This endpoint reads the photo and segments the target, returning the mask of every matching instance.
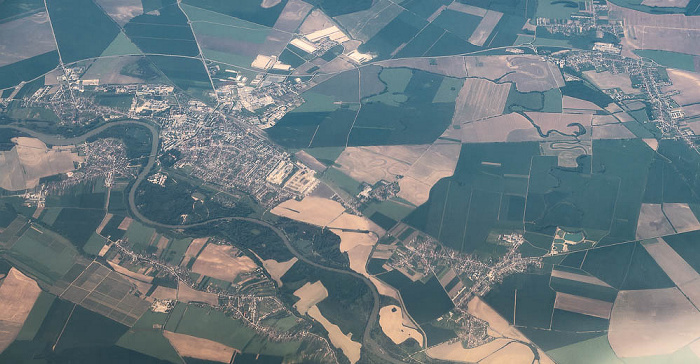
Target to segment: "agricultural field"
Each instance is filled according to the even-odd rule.
[[[0,0],[0,363],[340,363],[431,362],[488,363],[700,363],[700,130],[700,0],[619,0],[588,2],[549,0]]]

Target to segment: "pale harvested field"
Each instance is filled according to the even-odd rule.
[[[689,300],[697,307],[700,307],[700,275],[677,253],[662,239],[660,238],[655,240],[642,242],[643,246],[656,262]]]
[[[635,357],[671,354],[700,337],[700,313],[676,287],[673,288],[644,290],[624,291],[619,292],[612,311],[608,336],[610,344],[616,355],[620,357]]]
[[[674,232],[673,228],[667,219],[664,215],[660,204],[642,204],[641,206],[636,235],[636,239],[643,239],[654,238],[673,234]]]
[[[663,210],[673,226],[679,234],[681,233],[700,229],[700,223],[690,208],[687,203],[663,203]]]
[[[347,229],[371,231],[375,232],[380,236],[386,232],[380,227],[367,218],[360,216],[351,214],[346,212],[342,214],[327,224],[327,228],[340,229]],[[333,232],[339,234],[338,230]],[[341,241],[341,250],[343,245]],[[345,245],[349,248],[351,246]],[[352,244],[353,246],[357,244]]]
[[[685,296],[697,307],[700,305],[700,279],[696,279],[692,281],[677,286]]]
[[[674,283],[679,286],[690,282],[700,278],[700,275],[672,248],[660,237],[654,240],[642,242],[642,245],[646,250]]]
[[[309,34],[319,30],[326,29],[336,24],[324,13],[318,9],[314,9],[306,18],[299,28],[299,32],[303,34]]]
[[[592,127],[592,138],[597,140],[604,139],[633,139],[637,137],[634,134],[622,124],[607,124],[609,125],[597,126]]]
[[[653,7],[670,7],[685,8],[688,4],[690,0],[643,0],[641,5]]]
[[[333,324],[324,317],[316,305],[315,305],[308,310],[308,315],[317,321],[328,331],[330,340],[332,345],[340,349],[349,360],[353,364],[360,360],[361,350],[362,345],[358,342],[352,340],[350,336],[344,334],[337,325]]]
[[[369,277],[369,275],[366,271],[365,267],[372,250],[373,245],[357,245],[346,251],[348,255],[350,268],[354,271],[363,275]],[[376,242],[376,239],[368,234],[349,233],[351,234],[360,235],[365,235],[370,238],[348,239],[346,236],[345,240],[360,240]],[[344,251],[342,247],[340,251]]]
[[[168,244],[170,241],[167,237],[163,236],[161,236],[158,241],[156,247],[157,247],[157,251],[156,255],[159,255],[167,248]]]
[[[209,237],[199,238],[193,239],[185,253],[182,261],[185,265],[192,258],[196,257],[209,239]]]
[[[276,215],[319,226],[326,226],[333,220],[345,212],[345,208],[339,203],[329,199],[311,196],[307,196],[303,200],[299,201],[292,199],[285,201],[273,208],[270,212]]]
[[[393,1],[389,0],[377,0],[372,2],[372,6],[368,9],[343,15],[337,16],[334,19],[340,23],[350,34],[354,38],[366,42],[388,24],[401,13],[403,9]]]
[[[527,346],[521,343],[516,342],[512,342],[501,349],[485,358],[478,363],[483,364],[490,364],[513,363],[533,363],[534,355],[531,349]]]
[[[109,213],[106,213],[103,219],[100,224],[96,229],[97,234],[101,234],[102,231],[111,218],[112,218],[113,214]]]
[[[500,20],[503,14],[501,12],[490,10],[488,10],[485,14],[475,30],[473,32],[468,40],[472,44],[478,46],[483,46],[485,42],[488,38]]]
[[[274,26],[274,30],[279,30],[283,32],[296,32],[296,31],[305,19],[307,14],[312,10],[313,6],[310,4],[300,0],[290,0],[284,7]],[[261,5],[262,8],[272,7],[280,3],[281,0],[262,0]]]
[[[614,113],[614,118],[620,122],[622,123],[623,122],[635,121],[635,120],[632,116],[627,113],[623,111],[618,111]]]
[[[623,92],[631,94],[640,93],[640,90],[632,87],[631,81],[629,75],[621,73],[614,74],[609,71],[597,72],[595,70],[583,71],[585,77],[600,89],[620,88]]]
[[[563,86],[564,82],[563,77],[558,66],[542,60],[539,56],[529,55],[510,55],[506,56],[472,56],[464,57],[469,77],[481,77],[494,80],[501,78],[498,82],[515,82],[517,90],[522,92],[539,91],[546,91],[553,88]]]
[[[387,60],[378,62],[375,64],[385,67],[405,67],[417,69],[443,75],[452,77],[461,78],[467,77],[468,75],[463,56],[445,56],[447,57],[431,58],[412,58]]]
[[[343,57],[336,57],[335,59],[320,66],[319,73],[329,73],[327,74],[338,73],[344,71],[350,70],[355,68],[355,65]]]
[[[379,323],[384,333],[396,344],[400,344],[409,339],[414,339],[418,343],[422,345],[423,341],[423,337],[421,333],[414,328],[404,326],[401,307],[394,305],[383,306],[379,311]]]
[[[297,158],[307,166],[315,171],[320,172],[326,171],[327,167],[305,151],[301,150],[294,154],[296,158]]]
[[[465,287],[462,281],[459,281],[455,286],[451,288],[449,292],[447,292],[448,296],[452,299],[454,300],[457,296]]]
[[[22,327],[41,291],[35,281],[21,273],[18,269],[11,268],[7,275],[1,283],[0,288],[0,354],[4,351],[15,339]]]
[[[463,13],[477,16],[481,17],[486,16],[487,10],[482,8],[457,2],[452,2],[447,8],[451,10],[458,11]]]
[[[328,296],[328,292],[320,280],[313,283],[308,282],[303,286],[294,292],[293,295],[300,298],[294,305],[298,312],[303,315],[307,313],[310,308],[320,302]]]
[[[186,284],[178,282],[177,300],[184,303],[197,302],[204,303],[208,304],[212,306],[218,306],[218,295],[213,293],[197,291]]]
[[[557,292],[555,301],[554,308],[577,313],[585,315],[607,319],[610,317],[610,313],[612,309],[613,304],[610,302],[573,295],[565,293]]]
[[[123,26],[130,20],[135,17],[143,14],[143,7],[140,0],[95,0],[113,20],[121,26]]]
[[[610,11],[621,13],[625,21],[625,39],[632,47],[648,49],[657,49],[697,55],[700,54],[700,42],[696,42],[700,34],[700,21],[697,17],[680,14],[650,14],[618,6],[613,4],[609,4]]]
[[[541,154],[544,156],[556,156],[558,165],[564,167],[576,168],[578,165],[577,158],[583,155],[590,155],[592,152],[592,145],[591,141],[582,140],[578,141],[565,141],[541,143]]]
[[[152,283],[154,277],[131,271],[111,261],[108,261],[109,265],[118,273],[135,279],[147,283]]]
[[[134,220],[129,217],[124,217],[124,219],[123,219],[118,227],[119,230],[124,230],[124,231],[128,230],[128,229],[133,221]]]
[[[478,318],[487,322],[492,332],[502,337],[528,342],[529,341],[518,329],[514,327],[479,297],[475,297],[468,302],[468,313]]]
[[[453,118],[453,124],[460,124],[471,121],[478,120],[503,114],[511,84],[505,83],[498,84],[488,80],[477,78],[466,78],[456,100],[455,111]]]
[[[259,5],[263,8],[269,8],[273,7],[277,5],[282,1],[280,0],[262,0],[261,5]]]
[[[370,247],[369,252],[371,252],[371,250],[377,242],[377,238],[372,234],[368,233],[352,232],[337,230],[335,229],[331,231],[337,235],[341,238],[341,240],[339,248],[341,252],[349,252],[358,247]],[[368,253],[364,260],[370,255]],[[351,260],[351,267],[352,265],[352,258]]]
[[[165,330],[163,334],[180,356],[225,363],[229,363],[233,355],[236,350],[233,348],[214,341],[193,336],[173,332]]]
[[[388,259],[394,254],[395,248],[397,246],[391,245],[379,244],[376,248],[372,255],[373,258],[382,259]]]
[[[349,147],[344,150],[335,162],[341,167],[334,167],[356,180],[362,182],[366,182],[373,185],[380,180],[391,182],[395,180],[397,175],[403,175],[410,167],[429,147],[429,145],[418,145],[412,146],[407,145],[403,146],[382,146],[360,147]]]
[[[568,96],[563,96],[562,101],[562,107],[565,109],[588,110],[601,110],[601,108],[591,102]]]
[[[121,276],[135,286],[137,290],[145,295],[148,291],[149,292],[153,285],[151,283],[147,283],[137,279],[124,275]]]
[[[307,196],[303,200],[299,201],[292,199],[283,202],[272,209],[270,212],[276,215],[311,224],[318,226],[341,229],[362,230],[374,231],[380,235],[384,234],[384,230],[366,218],[345,212],[345,208],[339,203],[333,200],[325,198],[312,196]]]
[[[691,351],[700,359],[700,341],[695,341],[688,346]]]
[[[668,68],[667,72],[673,84],[673,85],[663,88],[664,91],[669,92],[677,90],[681,93],[671,96],[681,106],[700,102],[700,74],[682,70],[672,69]]]
[[[446,9],[447,9],[447,6],[443,5],[441,5],[438,9],[433,12],[426,20],[431,23]],[[451,5],[455,4],[456,3],[452,3]]]
[[[0,24],[0,66],[6,65],[39,55],[56,49],[56,48],[47,12],[43,11],[38,13]]]
[[[264,269],[268,272],[275,282],[281,287],[283,284],[281,280],[282,276],[299,260],[295,257],[294,257],[289,260],[285,262],[278,262],[272,259],[264,260],[263,265]]]
[[[685,114],[687,118],[700,116],[700,104],[695,104],[691,105],[686,105],[682,107],[682,109]],[[700,93],[696,96],[698,96],[697,100],[700,101]],[[700,85],[700,79],[698,85],[699,87]],[[698,121],[694,121],[694,123],[696,122]]]
[[[177,289],[165,287],[163,286],[159,286],[151,293],[150,297],[162,300],[175,300],[177,299],[178,291]]]
[[[583,125],[588,130],[590,130],[591,124],[591,114],[571,114],[555,113],[533,112],[526,112],[525,114],[533,120],[536,125],[540,127],[542,133],[546,134],[557,131],[564,134],[568,134],[572,135],[580,129],[576,126],[567,126],[573,123],[577,123]]]
[[[461,143],[448,143],[441,141],[436,141],[411,167],[403,178],[399,182],[400,189],[398,196],[418,206],[428,200],[430,190],[434,184],[438,182],[441,178],[452,176],[458,160],[461,149]]]
[[[453,269],[449,269],[449,270],[443,277],[439,279],[440,284],[444,287],[445,286],[456,277],[456,273]]]
[[[691,122],[687,123],[687,126],[692,130],[695,135],[700,135],[700,121],[693,121],[695,122]]]
[[[657,151],[659,146],[658,140],[653,138],[644,138],[646,139],[642,139],[649,147],[655,151]]]
[[[468,313],[482,320],[486,321],[489,325],[489,334],[493,336],[514,339],[523,342],[530,342],[530,340],[526,337],[516,328],[511,325],[491,307],[478,297],[473,297],[468,304]],[[540,359],[540,364],[554,364],[553,360],[543,351],[538,348],[538,352]]]
[[[89,79],[99,79],[101,84],[125,84],[142,83],[146,82],[142,79],[121,74],[120,70],[129,64],[136,62],[140,56],[123,56],[121,57],[116,57],[100,58],[94,61],[87,70],[80,78],[84,80]]]
[[[610,285],[599,279],[593,276],[589,276],[565,271],[557,270],[556,268],[552,270],[551,277],[553,277],[565,279],[590,284],[607,287],[611,287]]]
[[[373,276],[370,276],[369,279],[375,286],[377,289],[379,294],[385,296],[393,298],[399,301],[400,297],[398,291],[394,288]]]
[[[592,115],[592,124],[594,127],[597,126],[612,125],[621,124],[621,119],[620,121],[617,117],[621,117],[621,113],[616,115]],[[629,120],[624,120],[627,121]]]
[[[240,273],[247,272],[254,270],[257,266],[251,258],[246,256],[238,256],[238,250],[232,246],[228,245],[224,245],[208,244],[199,255],[192,267],[193,272],[229,282],[233,282]]]
[[[479,120],[461,125],[463,143],[482,143],[503,142],[510,141],[511,135],[519,136],[518,141],[525,141],[520,139],[535,140],[541,140],[535,129],[529,121],[521,115],[515,112],[491,118]],[[524,138],[523,135],[530,135],[530,138]]]
[[[426,354],[430,357],[434,359],[452,361],[466,363],[470,363],[479,362],[490,356],[497,356],[500,351],[514,342],[510,339],[498,338],[488,343],[474,348],[465,349],[460,341],[452,342],[446,342],[432,347],[426,350]],[[529,354],[529,359],[526,355],[520,358],[509,358],[508,363],[532,363],[532,353],[528,348]]]
[[[74,162],[81,162],[84,158],[70,152],[70,147],[55,147],[49,150],[46,145],[37,138],[19,137],[11,139],[16,145],[10,151],[0,152],[0,188],[13,191],[22,190],[35,187],[39,182],[40,178],[73,171],[75,169]]]

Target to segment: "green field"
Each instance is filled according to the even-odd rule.
[[[212,340],[237,349],[243,350],[246,346],[255,336],[255,332],[245,326],[237,320],[228,317],[221,312],[207,308],[190,305],[186,305],[182,318],[177,322],[175,332],[194,336]],[[178,304],[179,307],[184,304]]]
[[[75,208],[63,208],[52,226],[55,231],[71,241],[77,248],[82,249],[95,231],[104,217],[104,211],[100,210],[95,210]]]
[[[116,37],[102,53],[99,57],[104,57],[120,55],[138,55],[142,54],[141,50],[128,38],[124,32],[120,31]]]
[[[23,81],[30,81],[46,73],[55,68],[58,64],[58,51],[52,51],[29,58],[24,60],[0,67],[0,89],[12,87]],[[43,86],[43,78],[42,76],[41,81]]]
[[[265,26],[272,27],[275,23],[287,2],[287,0],[282,0],[276,5],[269,8],[264,8],[260,6],[260,2],[256,0],[241,0],[234,3],[226,0],[185,0],[183,3],[196,7],[218,13],[224,15],[237,18]]]
[[[55,222],[59,215],[62,209],[62,208],[58,207],[60,208],[46,208],[42,214],[40,218],[41,221],[46,224],[50,226]]]
[[[155,330],[151,327],[137,330],[130,330],[120,337],[116,344],[121,347],[141,353],[146,355],[173,363],[181,363],[182,360],[170,343],[159,330]]]
[[[649,289],[669,288],[675,286],[673,282],[659,266],[656,262],[639,243],[636,243],[634,250],[624,282],[620,288],[624,290]]]
[[[186,238],[182,239],[173,239],[170,243],[166,249],[163,254],[164,259],[171,264],[175,265],[179,264],[183,257],[192,240],[191,238]]]
[[[36,301],[23,325],[21,330],[15,340],[21,340],[32,341],[39,330],[51,307],[56,297],[53,295],[46,292],[42,291]]]
[[[455,307],[435,276],[429,278],[426,283],[419,281],[413,282],[403,274],[395,270],[376,276],[380,279],[400,291],[404,303],[409,314],[421,325],[427,324],[431,321],[436,319]]]
[[[195,41],[194,36],[185,16],[176,4],[171,4],[162,6],[157,13],[143,14],[135,17],[124,25],[124,30],[133,43],[137,46],[145,53],[188,56],[195,56],[199,54],[199,50]]]
[[[478,16],[448,9],[441,12],[439,16],[431,23],[439,26],[457,36],[467,41],[479,24],[482,18]]]
[[[515,317],[515,324],[532,328],[543,328],[548,329],[550,325],[555,297],[555,292],[549,287],[549,275],[539,274],[518,274],[509,276],[504,279],[503,283],[492,290],[484,296],[484,300],[489,304],[512,324]],[[514,311],[516,292],[517,289],[517,307]]]
[[[40,279],[44,279],[52,282],[60,278],[69,271],[74,264],[78,253],[70,243],[62,237],[55,233],[37,225],[33,225],[26,230],[9,251],[9,255],[23,264],[30,270],[32,274],[36,274]]]
[[[469,252],[477,252],[485,256],[499,253],[499,248],[485,242],[492,229],[502,227],[522,226],[523,200],[510,197],[525,193],[523,186],[527,187],[527,179],[517,179],[509,176],[516,175],[528,176],[531,159],[539,154],[539,148],[536,143],[527,143],[507,144],[464,144],[453,176],[440,180],[431,190],[429,200],[403,219],[409,224],[438,239],[441,243],[454,249]]]
[[[359,51],[365,53],[370,52],[378,55],[379,59],[388,58],[400,45],[409,41],[427,24],[426,20],[422,19],[408,11],[403,11],[370,39],[359,47]]]
[[[680,69],[694,72],[696,71],[695,67],[694,56],[689,54],[658,50],[642,49],[634,50],[635,54],[641,57],[649,58],[663,66],[667,67]]]
[[[107,240],[101,236],[96,233],[93,233],[82,248],[85,253],[91,255],[98,255],[102,248],[105,244]]]
[[[632,254],[635,249],[635,243],[629,243],[589,250],[585,260],[582,265],[582,269],[614,287],[618,288],[622,285]]]
[[[536,17],[541,18],[567,20],[571,14],[579,10],[579,4],[576,2],[568,0],[544,0],[537,3]]]
[[[379,85],[384,84],[385,88],[381,91],[372,86],[366,86],[362,89],[368,94],[361,100],[362,106],[357,108],[358,97],[357,86],[358,75],[356,71],[343,72],[313,88],[306,104],[287,114],[273,127],[266,130],[271,138],[286,147],[297,148],[343,146],[419,144],[432,143],[442,134],[451,122],[456,96],[461,88],[462,80],[442,76],[423,71],[400,68],[385,68],[376,76],[371,72],[363,73],[363,84]]]
[[[106,49],[119,33],[119,28],[109,16],[105,14],[97,4],[89,0],[65,0],[59,2],[51,1],[47,3],[52,26],[61,55],[62,61],[67,63],[99,56]]]
[[[124,237],[132,246],[134,250],[139,251],[144,251],[146,247],[150,245],[151,240],[156,231],[154,228],[148,227],[142,224],[137,221],[132,221],[125,233]]]

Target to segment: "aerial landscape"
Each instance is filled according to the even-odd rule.
[[[0,0],[0,363],[229,363],[458,363],[589,364],[700,363],[700,0]]]

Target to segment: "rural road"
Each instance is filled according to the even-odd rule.
[[[296,250],[291,244],[290,240],[282,230],[265,221],[253,218],[232,216],[212,219],[196,223],[183,225],[170,225],[157,222],[146,217],[137,209],[135,201],[135,194],[140,184],[147,176],[155,164],[159,143],[158,129],[152,124],[146,122],[133,120],[124,120],[105,124],[80,136],[68,138],[37,132],[22,127],[7,125],[0,126],[0,129],[14,129],[25,133],[42,141],[47,144],[60,146],[78,144],[110,127],[122,125],[139,125],[148,128],[152,135],[152,144],[150,154],[147,163],[138,175],[128,194],[128,202],[131,212],[135,218],[148,225],[170,229],[185,229],[222,221],[245,221],[253,223],[269,228],[279,236],[288,250],[300,260],[307,264],[323,270],[346,275],[359,279],[368,286],[373,296],[373,306],[363,334],[362,343],[366,348],[374,352],[384,361],[394,363],[402,363],[385,353],[383,349],[371,339],[370,333],[376,322],[380,304],[380,297],[377,289],[367,277],[353,271],[324,266],[307,258]]]

